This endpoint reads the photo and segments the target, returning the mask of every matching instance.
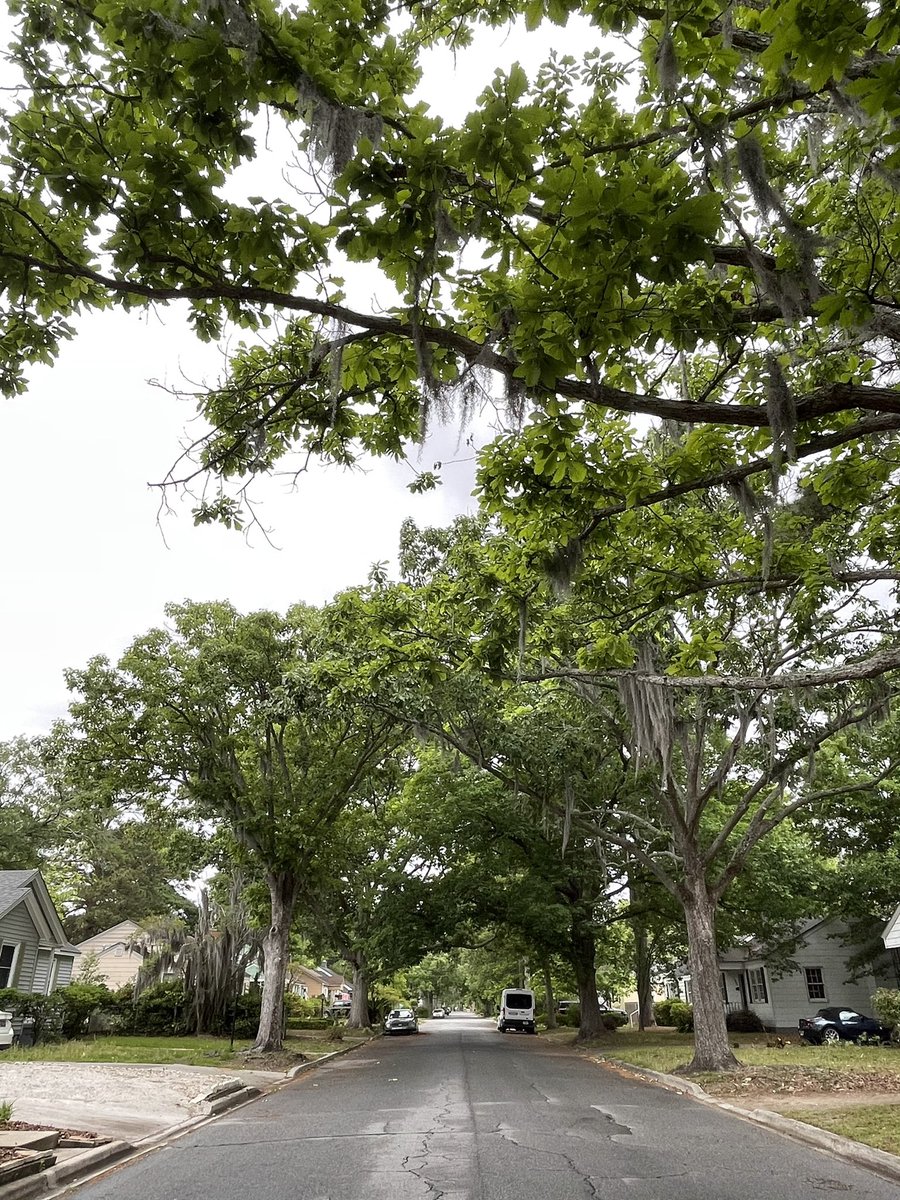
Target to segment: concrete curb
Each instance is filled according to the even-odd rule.
[[[786,1136],[830,1153],[843,1160],[872,1171],[895,1182],[900,1182],[900,1157],[766,1109],[747,1109],[717,1098],[692,1081],[611,1058],[592,1057],[594,1062],[626,1071],[680,1093]]]
[[[26,1200],[55,1190],[68,1181],[84,1173],[91,1173],[96,1168],[128,1154],[132,1149],[131,1143],[116,1140],[87,1150],[83,1153],[72,1157],[36,1175],[0,1187],[0,1200]]]
[[[44,1196],[48,1193],[62,1194],[75,1182],[80,1184],[93,1177],[105,1174],[105,1164],[116,1159],[134,1161],[151,1153],[163,1145],[218,1117],[228,1110],[242,1106],[280,1090],[292,1082],[297,1076],[333,1059],[376,1041],[378,1036],[347,1045],[327,1055],[302,1063],[291,1069],[283,1080],[276,1081],[263,1089],[247,1086],[226,1093],[210,1103],[210,1111],[189,1118],[132,1143],[122,1141],[95,1148],[41,1174],[0,1188],[0,1200],[29,1200],[33,1196]],[[33,1190],[21,1191],[12,1190],[26,1183],[35,1184]]]

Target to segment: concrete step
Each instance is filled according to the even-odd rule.
[[[60,1134],[58,1130],[0,1130],[0,1149],[21,1149],[34,1150],[55,1149],[59,1143]]]

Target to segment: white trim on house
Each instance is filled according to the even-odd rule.
[[[0,943],[0,953],[4,947],[9,946],[13,948],[13,953],[8,970],[6,983],[1,986],[8,987],[15,987],[16,971],[20,955],[22,943],[10,941],[3,939]]]
[[[882,939],[887,949],[900,949],[900,904],[896,909],[889,920],[882,933]]]

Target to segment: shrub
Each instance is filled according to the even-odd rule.
[[[416,1014],[419,1019],[426,1019],[431,1017],[433,1011],[424,1006],[421,1005],[416,1008]]]
[[[728,1031],[744,1033],[764,1032],[764,1025],[758,1014],[749,1008],[745,1008],[740,1010],[726,1014],[726,1027]]]
[[[579,1027],[581,1022],[580,1006],[576,1005],[572,1005],[563,1012],[557,1014],[557,1021],[560,1026],[567,1027]]]
[[[17,1009],[17,1002],[21,1000],[24,994],[17,989],[8,987],[0,990],[0,1010],[16,1013]]]
[[[601,1017],[604,1028],[611,1031],[628,1024],[628,1018],[622,1013],[618,1013],[602,1011]]]
[[[656,1024],[664,1026],[671,1026],[675,1024],[672,1014],[672,1006],[682,1002],[675,998],[668,998],[659,1001],[654,1004],[654,1013]]]
[[[0,1123],[7,1123],[12,1119],[14,1108],[13,1102],[9,1101],[0,1101]]]
[[[900,1028],[900,990],[884,988],[878,988],[872,996],[872,1003],[876,1014],[883,1024],[890,1026],[896,1033]]]
[[[57,1001],[60,1026],[63,1037],[67,1039],[75,1038],[85,1032],[90,1016],[96,1011],[112,1007],[114,1000],[113,994],[104,984],[76,982],[53,993]]]
[[[119,1008],[120,1014],[125,1017],[126,1027],[124,1032],[139,1034],[144,1037],[166,1037],[170,1034],[190,1033],[190,1016],[185,1007],[185,988],[180,979],[171,979],[166,983],[157,983],[155,987],[141,992],[136,1001],[132,1000],[130,1017]]]
[[[681,1033],[693,1032],[694,1027],[693,1020],[693,1011],[692,1006],[682,1001],[674,1000],[670,1002],[670,1023],[675,1025],[676,1029]]]
[[[0,1006],[22,1020],[28,1022],[34,1043],[56,1039],[60,1023],[61,1006],[57,993],[49,995],[21,992],[15,989],[3,989],[0,995]]]
[[[322,1003],[321,998],[313,998],[301,997],[292,993],[285,993],[285,1009],[289,1018],[320,1018],[322,1011]]]

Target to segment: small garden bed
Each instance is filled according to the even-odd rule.
[[[800,1095],[810,1093],[896,1093],[900,1102],[900,1061],[893,1070],[879,1070],[877,1064],[849,1062],[835,1066],[802,1066],[791,1063],[774,1064],[770,1066],[746,1066],[740,1071],[726,1074],[704,1075],[695,1077],[709,1094],[723,1097]]]

